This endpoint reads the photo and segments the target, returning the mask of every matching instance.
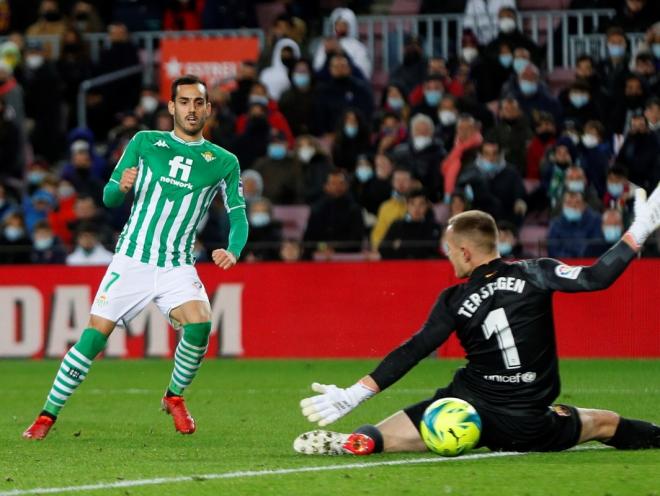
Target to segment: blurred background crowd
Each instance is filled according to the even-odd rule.
[[[444,257],[442,226],[449,216],[474,207],[493,214],[501,230],[500,253],[511,258],[545,255],[562,258],[599,256],[621,236],[631,220],[634,189],[652,190],[660,179],[660,2],[653,0],[357,0],[350,2],[289,0],[265,2],[230,0],[109,1],[0,0],[0,263],[65,263],[73,265],[107,264],[131,204],[112,210],[102,206],[102,190],[129,139],[141,129],[171,130],[172,121],[156,81],[147,85],[139,73],[85,92],[85,127],[77,119],[78,92],[82,81],[141,63],[143,56],[131,32],[253,28],[264,30],[260,58],[241,62],[235,78],[208,88],[213,110],[203,135],[236,154],[240,161],[251,233],[242,259],[252,261],[419,259]],[[603,41],[599,54],[579,53],[569,67],[566,51],[548,61],[548,43],[558,47],[575,26],[558,27],[542,40],[534,40],[522,14],[537,9],[613,9],[606,21],[578,28]],[[463,24],[459,34],[411,30],[401,36],[386,71],[374,60],[373,35],[362,30],[360,18],[365,15],[459,15]],[[217,197],[199,232],[195,252],[198,261],[208,261],[210,251],[226,245],[229,228],[221,197]],[[101,51],[93,58],[85,35],[106,32]],[[644,249],[643,256],[660,256],[660,239],[652,238]],[[448,35],[457,40],[442,51],[436,40]],[[381,31],[376,43],[396,43],[395,37],[385,40]]]

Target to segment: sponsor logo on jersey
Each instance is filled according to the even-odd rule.
[[[175,186],[192,190],[193,188],[192,184],[187,182],[189,178],[193,161],[192,159],[180,156],[176,156],[167,163],[170,165],[169,176],[170,177],[160,176],[159,181],[170,184]],[[180,172],[180,178],[178,177]]]
[[[169,145],[162,139],[160,139],[154,143],[154,146],[164,148],[168,148],[169,150]]]
[[[500,383],[508,383],[512,384],[529,383],[534,382],[537,376],[536,372],[526,372],[522,373],[518,373],[511,375],[483,375],[484,379]]]
[[[206,152],[201,153],[201,155],[205,160],[207,163],[212,161],[216,158],[210,151],[206,151]]]
[[[555,274],[559,277],[574,280],[578,277],[583,267],[577,266],[570,266],[561,264],[563,265],[558,265],[555,269]]]

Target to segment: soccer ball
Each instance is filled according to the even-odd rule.
[[[447,397],[435,401],[427,407],[420,423],[420,433],[427,447],[432,451],[443,456],[451,457],[460,455],[470,450],[478,443],[481,432],[481,419],[474,407],[462,399]]]

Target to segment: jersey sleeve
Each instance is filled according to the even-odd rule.
[[[566,292],[585,292],[606,289],[620,276],[637,254],[623,241],[619,241],[604,254],[592,266],[571,266],[554,259],[546,258],[520,262],[531,283],[541,289]]]
[[[232,156],[232,161],[233,163],[229,171],[223,179],[221,185],[222,193],[225,207],[228,213],[238,208],[246,208],[245,200],[243,195],[242,186],[240,175],[240,167],[237,159]]]
[[[428,318],[420,330],[404,343],[387,355],[370,375],[382,391],[400,379],[421,360],[429,355],[446,341],[455,328],[456,321],[447,304],[451,288],[442,292],[432,309]]]

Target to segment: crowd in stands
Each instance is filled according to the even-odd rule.
[[[660,4],[652,0],[573,0],[571,8],[613,8],[618,13],[602,27],[607,46],[605,57],[578,56],[572,80],[558,87],[546,74],[545,51],[522,30],[516,0],[421,1],[422,13],[466,13],[461,43],[448,54],[426,54],[423,35],[406,35],[400,64],[392,69],[383,88],[373,83],[375,64],[361,39],[355,11],[344,6],[324,11],[323,2],[285,1],[278,14],[265,28],[265,45],[258,60],[243,60],[232,85],[208,88],[213,111],[204,131],[205,137],[239,156],[251,232],[243,257],[245,261],[443,258],[442,224],[449,216],[474,207],[493,214],[501,230],[500,251],[504,257],[519,258],[544,254],[562,258],[599,256],[621,236],[631,221],[635,189],[651,191],[660,179]],[[258,27],[254,1],[182,0],[167,2],[91,1],[0,1],[0,32],[6,35],[0,46],[0,263],[65,263],[73,265],[107,265],[131,204],[108,210],[102,203],[102,190],[129,139],[141,129],[171,130],[173,123],[157,86],[143,86],[139,74],[101,87],[87,94],[88,128],[76,128],[76,97],[82,80],[139,63],[138,49],[130,40],[131,30],[183,30]],[[211,249],[226,246],[229,225],[219,194],[201,228],[194,251],[198,261],[208,261]],[[82,34],[107,31],[108,42],[94,63]],[[304,212],[304,223],[293,236],[281,210],[288,207]],[[49,43],[31,36],[46,34],[61,37],[61,49],[56,59]],[[520,234],[532,225],[543,238],[523,246]],[[660,256],[660,239],[652,238],[644,249],[644,256]],[[321,36],[321,18],[328,13],[332,35]],[[628,33],[644,33],[644,42],[632,48]],[[359,13],[368,11],[370,1],[349,2]]]

